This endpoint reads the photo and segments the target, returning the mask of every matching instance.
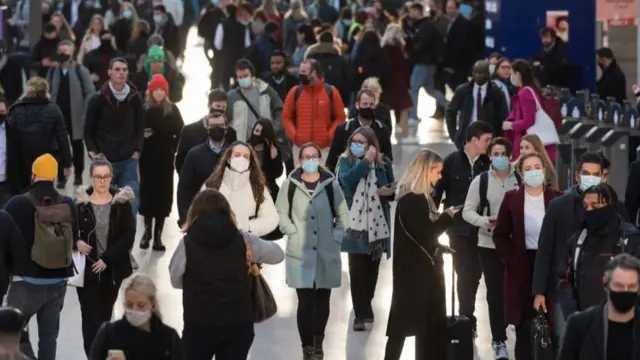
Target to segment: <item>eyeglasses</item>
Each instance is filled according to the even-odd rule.
[[[110,175],[101,176],[97,175],[93,175],[92,178],[97,181],[107,181],[111,179],[113,177]]]
[[[302,160],[304,161],[313,160],[318,160],[320,157],[318,155],[314,155],[308,156],[304,155],[306,156],[302,156]]]

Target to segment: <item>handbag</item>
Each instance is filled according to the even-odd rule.
[[[249,269],[248,273],[249,279],[249,283],[253,305],[254,323],[260,323],[274,316],[277,312],[277,304],[268,284],[262,275],[259,266],[253,263],[252,248],[248,241],[245,239],[246,252]]]
[[[560,142],[555,123],[542,107],[533,89],[526,87],[533,95],[536,106],[536,113],[534,125],[527,129],[527,134],[534,134],[538,136],[543,144],[546,145],[558,144]]]
[[[532,329],[531,329],[533,348],[533,360],[554,360],[554,351],[555,351],[552,340],[552,334],[551,329],[547,320],[546,314],[539,309],[531,325]]]
[[[81,253],[75,250],[72,254],[72,262],[74,270],[74,275],[67,280],[68,285],[82,288],[84,285],[84,281],[86,262],[86,255]]]

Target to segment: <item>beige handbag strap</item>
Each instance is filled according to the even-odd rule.
[[[404,232],[421,250],[426,254],[432,265],[435,265],[435,261],[433,256],[412,236],[406,229],[400,216],[398,216],[399,223],[402,228]]]

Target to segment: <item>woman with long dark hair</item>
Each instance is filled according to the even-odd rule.
[[[241,141],[236,141],[224,152],[211,176],[205,183],[205,187],[218,190],[227,198],[234,213],[239,229],[261,236],[268,234],[278,226],[279,218],[275,206],[265,182],[264,176],[256,153],[249,144]]]
[[[505,132],[505,137],[512,142],[514,151],[512,156],[517,159],[520,154],[520,140],[536,122],[536,116],[538,111],[544,111],[541,105],[543,102],[543,96],[535,78],[531,65],[526,60],[515,60],[511,67],[511,83],[519,89],[516,96],[513,97],[511,111],[507,119],[503,124],[503,129]],[[545,149],[552,162],[555,162],[556,156],[555,144],[545,144]]]
[[[193,201],[189,209],[183,231],[185,235],[180,241],[171,259],[169,267],[171,284],[176,288],[183,289],[183,341],[187,360],[210,360],[215,356],[216,360],[242,360],[247,358],[254,336],[254,318],[252,298],[250,290],[247,256],[250,252],[253,262],[264,264],[277,264],[283,260],[284,254],[279,245],[262,240],[252,233],[243,232],[238,228],[233,211],[225,196],[215,189],[207,189],[200,192]]]
[[[252,134],[248,141],[256,153],[259,162],[265,178],[265,181],[274,202],[277,197],[279,188],[276,181],[282,174],[284,168],[280,150],[277,144],[275,133],[272,123],[267,119],[260,119],[255,124],[252,130]]]

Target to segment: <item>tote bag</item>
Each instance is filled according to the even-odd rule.
[[[551,145],[559,143],[559,138],[555,124],[548,114],[545,111],[539,102],[536,94],[530,87],[526,87],[532,94],[536,103],[536,112],[535,123],[527,130],[527,134],[533,134],[538,136],[543,144],[544,145]]]
[[[253,305],[254,321],[256,323],[262,322],[274,316],[277,312],[277,304],[268,284],[262,275],[261,275],[259,266],[253,262],[253,255],[251,246],[245,238],[246,255],[249,268],[249,282]]]
[[[84,279],[86,263],[86,255],[83,254],[75,250],[72,254],[72,258],[74,270],[74,276],[67,280],[68,285],[76,287],[84,287]]]

